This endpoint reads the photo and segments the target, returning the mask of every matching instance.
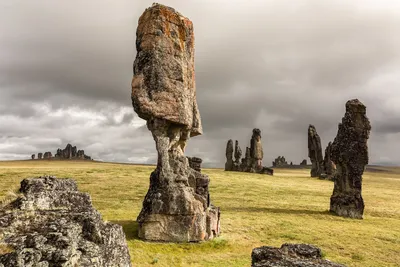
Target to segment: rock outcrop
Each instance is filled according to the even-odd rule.
[[[45,152],[43,156],[44,159],[51,159],[52,157],[52,153],[50,152]]]
[[[172,8],[158,4],[154,4],[146,9],[139,19],[136,35],[136,46],[137,52],[133,67],[134,73],[132,81],[132,105],[139,117],[147,121],[147,126],[154,138],[158,155],[157,167],[150,176],[150,186],[144,200],[142,209],[137,219],[139,226],[139,238],[146,240],[180,242],[199,241],[211,239],[219,234],[219,226],[220,212],[218,208],[211,205],[208,188],[210,177],[190,168],[188,160],[184,155],[185,148],[189,138],[202,134],[201,121],[196,99],[196,94],[194,64],[194,36],[192,22]]]
[[[328,145],[325,150],[325,155],[323,163],[323,171],[321,175],[320,174],[320,179],[324,179],[333,181],[336,170],[336,166],[332,160],[331,159],[331,151],[332,143],[330,142],[329,141]]]
[[[307,165],[307,160],[305,159],[302,160],[304,161],[301,161],[300,165],[305,166]]]
[[[233,154],[234,150],[233,146],[233,142],[230,138],[230,140],[228,140],[226,148],[226,156],[225,171],[232,171],[233,169],[233,163],[234,165],[233,158]]]
[[[241,159],[242,155],[242,151],[237,140],[235,142],[235,147],[234,154],[235,160],[233,164],[233,170],[236,171],[240,171]]]
[[[273,166],[276,167],[280,167],[287,166],[288,164],[284,156],[278,156],[272,163]],[[291,165],[293,165],[292,163]]]
[[[254,130],[253,128],[253,132],[250,145],[250,155],[253,160],[252,170],[255,172],[259,171],[263,168],[262,164],[263,154],[263,150],[261,140],[261,132],[259,129],[255,128]]]
[[[43,154],[42,153],[38,153],[38,159],[42,159]]]
[[[35,154],[32,154],[31,157],[32,160],[36,159],[35,158]]]
[[[85,154],[84,150],[78,150],[76,146],[72,146],[71,144],[67,144],[67,146],[63,149],[59,148],[56,153],[55,156],[56,158],[61,159],[82,159],[91,160],[91,157],[86,155]]]
[[[197,157],[187,157],[189,162],[189,166],[193,169],[199,172],[201,172],[201,167],[202,159]]]
[[[322,259],[322,254],[320,249],[312,245],[304,244],[284,244],[279,248],[267,246],[260,247],[253,249],[251,257],[252,257],[252,267],[345,267],[345,265],[338,264],[327,260]]]
[[[337,168],[334,181],[334,189],[330,201],[330,211],[335,213],[341,216],[362,219],[364,208],[364,204],[362,196],[362,176],[369,159],[368,154],[368,146],[367,142],[369,138],[371,127],[369,120],[366,115],[366,107],[357,98],[346,102],[346,111],[341,123],[339,125],[337,135],[332,144],[331,151],[331,160],[335,163]]]
[[[309,125],[308,132],[308,155],[310,159],[312,166],[311,173],[311,177],[319,177],[321,174],[323,170],[323,158],[322,154],[321,141],[319,136],[314,126],[313,125]]]
[[[0,255],[0,266],[13,266],[17,267],[34,266],[87,266],[110,267],[114,266],[125,267],[131,266],[129,253],[124,233],[121,226],[103,221],[98,211],[93,208],[90,195],[78,191],[75,181],[71,179],[58,179],[48,176],[47,177],[31,178],[25,179],[21,182],[20,195],[17,199],[0,210],[0,242],[10,248],[8,252]]]

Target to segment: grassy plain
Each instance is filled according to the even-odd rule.
[[[400,266],[400,168],[377,168],[364,174],[363,195],[366,206],[364,220],[355,220],[338,217],[329,213],[329,200],[334,183],[309,177],[309,170],[275,169],[275,176],[230,172],[225,172],[219,169],[206,169],[202,171],[211,177],[210,189],[212,202],[221,208],[221,237],[209,242],[184,244],[153,243],[145,242],[138,239],[136,218],[141,209],[142,201],[148,189],[149,176],[154,167],[133,165],[75,161],[37,161],[20,161],[0,162],[0,200],[8,198],[9,193],[18,189],[20,181],[24,178],[45,175],[54,175],[60,178],[70,177],[76,179],[80,190],[90,193],[94,205],[100,212],[105,220],[122,225],[126,234],[133,266],[250,266],[252,248],[263,245],[279,246],[283,243],[311,243],[321,248],[326,258],[350,266]]]

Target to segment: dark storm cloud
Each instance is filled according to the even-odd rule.
[[[344,104],[348,99],[358,98],[366,104],[373,129],[370,142],[371,160],[377,162],[397,162],[397,144],[388,145],[400,130],[396,123],[400,115],[400,79],[400,11],[398,2],[365,0],[339,1],[260,1],[194,1],[164,1],[163,4],[172,6],[194,22],[196,45],[196,73],[197,97],[205,134],[190,140],[187,153],[203,157],[204,162],[214,166],[223,163],[227,138],[239,139],[243,152],[248,144],[252,128],[256,127],[262,130],[266,165],[279,154],[296,163],[307,156],[306,132],[309,123],[316,125],[324,146],[335,137],[339,123],[344,113]],[[1,140],[0,159],[25,157],[35,150],[45,151],[63,147],[69,142],[85,149],[88,154],[102,160],[152,162],[156,159],[153,139],[143,122],[132,110],[130,96],[130,84],[132,76],[132,63],[135,56],[135,32],[139,16],[153,1],[39,1],[0,1],[0,134]]]

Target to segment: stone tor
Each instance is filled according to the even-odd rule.
[[[200,115],[196,99],[194,60],[194,32],[192,22],[172,8],[156,3],[146,9],[139,19],[136,35],[136,48],[137,52],[133,67],[132,92],[131,96],[133,108],[139,117],[147,121],[147,125],[155,141],[158,157],[157,166],[150,176],[150,186],[144,200],[142,209],[137,219],[139,226],[139,238],[146,240],[176,242],[184,242],[208,240],[217,236],[220,231],[220,210],[211,204],[208,188],[210,177],[190,167],[188,160],[184,155],[186,145],[190,138],[202,134],[202,128]]]

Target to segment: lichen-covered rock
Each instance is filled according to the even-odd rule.
[[[233,163],[234,165],[233,158],[233,151],[234,153],[233,143],[232,139],[229,139],[227,143],[226,150],[226,156],[225,171],[232,171],[233,169]]]
[[[90,197],[87,193],[79,192],[75,181],[71,179],[58,179],[53,176],[25,179],[21,182],[20,195],[16,200],[0,210],[0,242],[11,248],[11,252],[0,255],[0,266],[13,266],[17,267],[34,266],[42,267],[47,266],[96,266],[100,267],[107,266],[116,266],[123,267],[131,266],[129,253],[122,227],[118,225],[102,221],[101,215],[93,208]]]
[[[362,219],[364,208],[364,204],[362,196],[362,176],[369,159],[368,154],[368,146],[367,142],[370,134],[371,126],[369,120],[366,115],[366,107],[357,98],[346,102],[346,111],[341,123],[339,124],[336,138],[332,144],[331,153],[331,160],[335,163],[337,168],[334,180],[334,188],[330,203],[330,211],[331,211],[341,216]]]
[[[322,259],[321,249],[312,245],[304,244],[284,244],[279,248],[267,246],[260,247],[253,249],[251,257],[252,257],[252,267],[346,267],[340,264],[334,263],[330,261]]]
[[[312,166],[311,173],[311,177],[319,177],[321,174],[323,170],[323,160],[321,142],[320,138],[314,126],[313,125],[309,125],[308,132],[308,155],[310,159]]]
[[[255,128],[252,135],[250,149],[250,155],[253,160],[253,166],[252,166],[254,170],[253,172],[257,172],[262,169],[263,150],[261,140],[261,132],[259,129]]]
[[[234,154],[235,160],[233,164],[233,170],[236,171],[240,171],[240,164],[241,164],[240,160],[242,156],[242,151],[239,145],[238,140],[236,140],[235,143],[235,147]]]
[[[194,36],[192,22],[170,7],[154,3],[150,8],[146,9],[140,18],[136,34],[137,38],[136,45],[137,52],[133,67],[134,73],[132,84],[132,106],[140,118],[147,120],[147,126],[155,140],[158,157],[157,167],[150,176],[150,186],[144,200],[142,209],[137,219],[139,226],[139,237],[145,240],[176,242],[184,242],[208,240],[213,238],[219,234],[220,209],[211,204],[208,188],[209,177],[190,167],[188,159],[184,155],[185,148],[189,138],[202,133],[200,114],[197,106],[194,70]]]
[[[324,179],[333,181],[336,170],[336,166],[332,160],[331,159],[331,152],[332,142],[329,142],[328,145],[325,150],[325,155],[323,163],[323,171],[321,175],[320,174],[320,179]]]
[[[189,162],[189,166],[193,169],[199,172],[201,172],[201,167],[202,159],[197,157],[187,157]]]
[[[137,53],[133,68],[134,72],[132,83],[132,103],[135,111],[141,119],[149,120],[156,118],[164,119],[176,124],[183,125],[190,129],[190,136],[202,134],[201,120],[196,100],[194,60],[194,32],[192,22],[172,8],[159,4],[155,4],[146,10],[139,19],[136,35],[136,45]]]

